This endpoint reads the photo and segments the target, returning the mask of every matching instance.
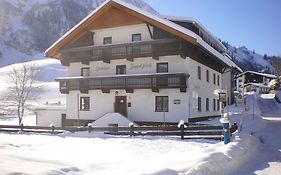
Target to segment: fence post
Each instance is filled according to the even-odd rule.
[[[183,141],[184,137],[184,123],[181,123],[180,128],[181,134],[181,138]]]
[[[134,127],[133,123],[131,123],[129,124],[130,130],[130,137],[134,136]]]
[[[90,123],[88,126],[88,133],[91,133],[92,129],[92,125]]]
[[[24,127],[24,126],[21,122],[20,126],[20,130],[23,131]]]
[[[52,134],[55,134],[55,126],[53,125],[51,126],[52,130]]]

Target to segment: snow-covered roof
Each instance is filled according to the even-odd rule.
[[[227,50],[225,46],[219,41],[217,37],[216,37],[201,23],[196,19],[192,17],[188,17],[174,16],[162,16],[166,19],[174,21],[185,22],[192,23],[199,28],[205,32],[211,37],[213,38],[211,39],[214,39],[219,46],[225,50],[223,51]]]
[[[250,86],[251,85],[262,88],[268,88],[268,86],[261,83],[248,83],[243,86],[245,87]]]
[[[211,53],[215,56],[221,61],[225,64],[230,67],[238,67],[238,66],[234,64],[231,60],[224,56],[213,48],[208,44],[198,35],[192,31],[175,23],[163,18],[163,17],[152,14],[139,8],[120,0],[107,0],[101,5],[97,8],[80,22],[67,32],[52,45],[45,51],[45,56],[50,56],[49,52],[56,48],[55,47],[60,45],[62,41],[85,23],[106,5],[111,2],[113,2],[124,7],[133,11],[138,14],[148,18],[149,19],[155,21],[180,33],[182,35],[180,36],[185,36],[189,38],[190,41],[190,39],[194,39],[197,44],[202,47],[206,50]],[[213,38],[215,39],[219,42],[215,37]]]
[[[276,76],[271,74],[261,73],[253,71],[246,71],[236,76],[237,78],[243,76],[245,74],[253,74],[258,75],[269,78],[275,79],[276,77]]]

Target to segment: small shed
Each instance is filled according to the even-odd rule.
[[[65,114],[66,112],[66,107],[64,106],[45,106],[43,107],[42,107],[35,109],[36,117],[36,126],[48,126],[53,125],[56,127],[61,127],[62,125],[62,114]]]

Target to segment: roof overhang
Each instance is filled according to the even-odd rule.
[[[186,41],[202,48],[210,53],[211,53],[227,67],[236,67],[240,71],[242,71],[238,66],[225,56],[217,51],[209,45],[199,36],[192,31],[177,24],[154,14],[152,14],[132,5],[127,3],[120,0],[107,0],[97,8],[80,22],[67,32],[53,44],[45,51],[45,56],[52,58],[61,59],[60,50],[65,46],[77,40],[85,34],[89,30],[88,27],[97,19],[104,13],[112,7],[114,7],[143,21],[143,22],[159,28],[176,36]]]
[[[197,39],[196,35],[191,31],[171,22],[160,17],[140,9],[134,6],[119,0],[107,0],[101,5],[70,30],[66,33],[45,51],[45,56],[53,58],[60,59],[60,55],[59,50],[67,44],[76,40],[80,38],[87,31],[87,27],[92,23],[100,16],[105,12],[112,7],[114,7],[136,17],[143,21],[159,28],[175,35],[191,43],[196,44],[196,39]]]

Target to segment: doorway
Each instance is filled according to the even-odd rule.
[[[115,96],[115,112],[117,112],[125,116],[126,118],[127,116],[127,96]]]

